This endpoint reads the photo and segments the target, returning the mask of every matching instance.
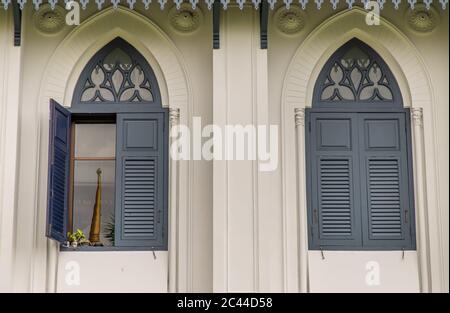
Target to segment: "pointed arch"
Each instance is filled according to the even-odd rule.
[[[357,38],[353,38],[342,46],[330,57],[320,73],[314,87],[312,107],[328,107],[339,108],[368,107],[387,108],[392,107],[403,108],[403,99],[397,81],[388,66],[377,52],[369,46]]]
[[[130,44],[120,37],[117,37],[102,48],[93,56],[82,72],[78,80],[72,100],[72,107],[95,105],[100,103],[108,106],[120,103],[120,106],[136,104],[146,104],[155,107],[161,107],[161,96],[157,80],[154,72],[145,58]]]

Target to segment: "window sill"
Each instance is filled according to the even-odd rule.
[[[168,250],[158,247],[123,247],[101,246],[80,246],[76,248],[70,247],[68,247],[60,245],[60,247],[59,251],[64,252],[91,252],[112,251],[162,251],[166,251]]]

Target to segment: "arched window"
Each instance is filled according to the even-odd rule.
[[[122,38],[116,38],[95,54],[83,70],[77,83],[70,110],[52,101],[51,105],[49,179],[48,222],[47,236],[63,243],[71,249],[100,249],[141,249],[162,250],[167,249],[168,161],[168,110],[162,107],[159,87],[153,71],[143,56]],[[85,236],[85,240],[80,240],[81,233],[75,234],[79,228]]]
[[[320,74],[316,83],[314,91],[313,107],[332,107],[336,108],[353,107],[357,108],[366,107],[392,107],[401,108],[403,105],[400,90],[396,81],[389,68],[379,55],[370,47],[357,39],[352,39],[335,52],[327,62]]]
[[[401,95],[396,80],[386,64],[375,51],[357,39],[353,39],[336,51],[328,61],[320,73],[315,88],[312,108],[307,110],[306,155],[307,162],[309,243],[311,249],[358,250],[376,249],[380,250],[415,249],[414,213],[410,135],[410,123],[408,109],[403,108]]]

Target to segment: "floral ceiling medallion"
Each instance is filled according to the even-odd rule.
[[[431,32],[436,28],[439,23],[439,15],[437,11],[431,6],[427,9],[426,5],[421,3],[415,5],[414,9],[408,8],[406,14],[406,19],[409,27],[414,31],[421,33],[427,33]]]
[[[61,31],[65,24],[65,18],[66,14],[65,9],[58,5],[54,5],[54,9],[50,4],[46,4],[40,6],[38,10],[35,12],[33,17],[35,26],[40,32],[44,34],[51,35],[55,34]]]
[[[184,2],[182,4],[176,5],[172,7],[169,13],[169,18],[171,26],[177,31],[184,33],[192,33],[198,29],[202,21],[202,14],[201,10],[197,6],[194,10],[192,3]]]
[[[297,6],[291,5],[288,10],[284,5],[276,11],[274,15],[274,21],[278,29],[283,33],[288,35],[292,35],[296,34],[302,30],[305,26],[306,22],[306,13],[301,9]]]

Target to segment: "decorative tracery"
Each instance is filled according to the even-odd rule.
[[[329,60],[323,69],[315,86],[315,104],[336,104],[340,102],[370,104],[401,103],[400,92],[396,81],[394,77],[387,66],[375,51],[357,39],[353,39],[338,50]]]
[[[117,38],[96,54],[84,70],[78,82],[76,95],[74,99],[75,103],[132,103],[136,102],[143,103],[153,103],[159,95],[156,80],[151,69],[145,60],[136,50],[121,39]]]

